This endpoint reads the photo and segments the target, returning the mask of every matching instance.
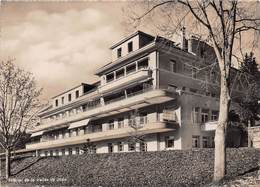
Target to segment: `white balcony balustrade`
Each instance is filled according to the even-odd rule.
[[[92,130],[88,130],[83,133],[84,134],[79,133],[74,136],[67,136],[65,132],[62,136],[56,136],[59,137],[55,139],[53,135],[47,136],[49,135],[45,135],[42,139],[41,142],[37,142],[26,144],[26,149],[41,149],[57,147],[67,145],[73,145],[83,143],[88,139],[92,141],[99,141],[114,138],[121,138],[129,136],[134,130],[135,129],[131,127],[130,123],[132,123],[130,119],[129,121],[129,125],[125,124],[124,127],[118,128],[114,128],[109,130],[107,129],[97,128],[94,130],[96,128],[91,128]],[[137,117],[135,121],[136,125],[140,126],[142,128],[138,128],[138,131],[144,133],[148,134],[150,133],[165,132],[175,130],[179,127],[177,123],[173,124],[173,123],[168,124],[167,122],[156,121],[149,123],[149,118],[148,120],[146,115],[141,117]]]
[[[116,79],[114,79],[108,82],[103,85],[102,84],[99,88],[100,93],[102,93],[110,91],[118,88],[123,87],[132,83],[147,79],[147,78],[151,77],[151,70],[150,70],[146,67],[143,68],[136,71],[131,72],[128,74],[120,77]]]
[[[204,131],[215,131],[217,127],[218,121],[209,121],[207,122],[202,124],[201,126],[201,130]]]

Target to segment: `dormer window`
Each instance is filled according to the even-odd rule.
[[[78,89],[75,93],[76,98],[80,97],[79,96],[79,91]]]
[[[122,48],[118,48],[117,51],[117,56],[119,59],[122,55]]]
[[[129,42],[128,45],[128,52],[132,52],[133,50],[133,42]]]

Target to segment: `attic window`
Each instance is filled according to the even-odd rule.
[[[68,101],[71,101],[71,94],[68,94]]]
[[[128,45],[128,52],[132,52],[133,50],[133,42],[129,42]]]
[[[56,99],[55,102],[56,108],[58,105],[58,99]]]
[[[122,48],[118,48],[117,51],[117,56],[119,59],[122,55]]]
[[[79,96],[79,91],[78,89],[75,93],[76,98],[80,97]]]
[[[114,73],[109,73],[111,74],[106,75],[106,78],[107,82],[110,82],[114,80]]]

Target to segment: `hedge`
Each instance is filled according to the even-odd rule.
[[[51,185],[65,185],[70,186],[74,185],[83,186],[198,186],[212,182],[213,174],[214,149],[198,149],[194,150],[184,150],[152,152],[115,153],[107,154],[74,155],[58,157],[54,157],[38,158],[34,157],[17,160],[12,162],[12,171],[13,175],[11,181],[19,183],[27,183]],[[240,149],[227,149],[227,177],[233,177],[244,174],[252,170],[258,166],[259,151],[254,149],[244,148]]]

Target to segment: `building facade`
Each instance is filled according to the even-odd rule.
[[[42,110],[39,115],[41,121],[31,132],[31,141],[26,146],[26,150],[31,150],[42,156],[51,156],[75,154],[82,154],[83,147],[91,143],[92,151],[98,153],[138,151],[153,151],[210,147],[214,147],[214,131],[216,127],[215,122],[218,118],[219,96],[218,78],[213,67],[216,62],[213,48],[193,38],[186,39],[183,32],[183,42],[179,45],[169,40],[159,36],[155,37],[137,30],[137,32],[123,39],[111,47],[112,61],[95,72],[101,80],[92,84],[81,84],[52,98],[51,105]]]

